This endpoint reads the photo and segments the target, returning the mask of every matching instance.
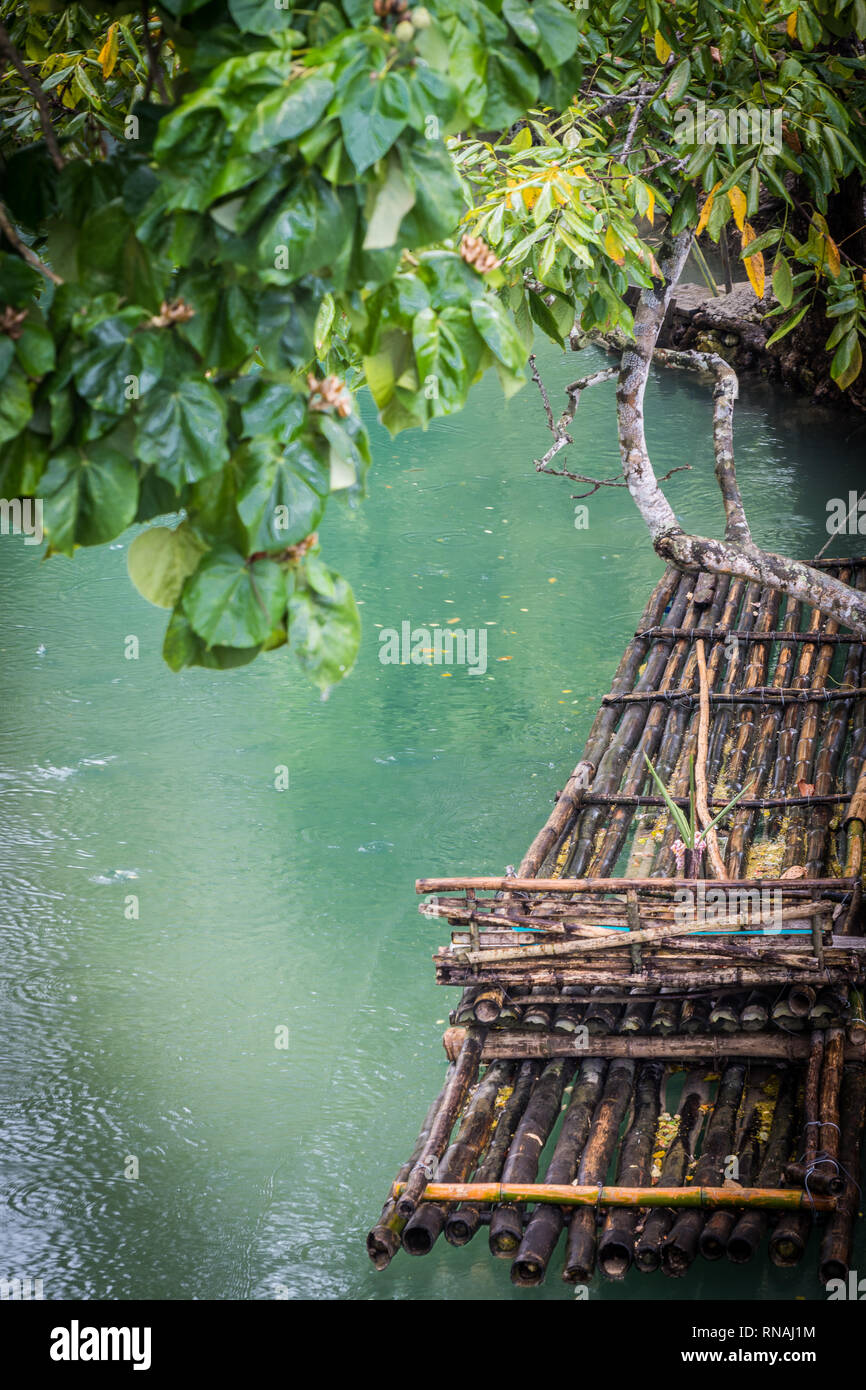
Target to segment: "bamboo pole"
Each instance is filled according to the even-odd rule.
[[[396,1197],[390,1194],[383,1207],[379,1220],[367,1236],[367,1251],[377,1270],[385,1269],[400,1248],[402,1231],[407,1221],[396,1211]],[[453,1064],[448,1069],[443,1087],[429,1107],[411,1155],[398,1171],[394,1184],[401,1184],[407,1179],[415,1163],[424,1151],[434,1122],[447,1093],[455,1068]]]
[[[746,1072],[744,1063],[731,1063],[725,1068],[700,1154],[694,1172],[694,1185],[701,1187],[715,1185],[723,1179],[726,1156],[730,1153]],[[662,1270],[670,1276],[683,1277],[697,1255],[704,1221],[700,1211],[679,1215],[662,1244],[661,1253]]]
[[[763,1110],[767,1103],[767,1089],[774,1075],[770,1066],[756,1066],[749,1069],[740,1113],[737,1117],[736,1135],[731,1154],[725,1157],[725,1174],[742,1187],[754,1186],[760,1155],[760,1142],[759,1137],[764,1119]],[[699,1249],[702,1256],[711,1261],[720,1259],[724,1255],[729,1238],[736,1222],[736,1214],[731,1211],[719,1211],[712,1214],[704,1225],[699,1238]],[[736,1166],[730,1175],[728,1170],[731,1158],[735,1160]]]
[[[841,1110],[842,1137],[839,1154],[841,1164],[846,1180],[846,1187],[829,1222],[821,1247],[819,1273],[823,1284],[834,1278],[845,1278],[851,1263],[854,1224],[860,1202],[860,1190],[858,1184],[861,1167],[862,1138],[866,1105],[866,1067],[858,1063],[846,1065],[843,1080]]]
[[[591,1122],[602,1090],[607,1064],[599,1059],[589,1058],[582,1062],[545,1179],[545,1185],[572,1185],[589,1133]],[[554,1205],[544,1204],[538,1206],[529,1219],[511,1269],[511,1279],[514,1284],[524,1287],[536,1286],[542,1282],[564,1225],[563,1209]]]
[[[647,877],[624,880],[620,878],[578,878],[522,879],[497,876],[460,877],[418,879],[414,887],[419,895],[469,889],[480,891],[519,891],[528,893],[579,894],[623,893],[627,887],[663,896],[678,889],[695,887],[695,879],[674,877]],[[858,883],[857,877],[840,876],[827,878],[752,877],[740,879],[730,885],[741,890],[780,889],[795,896],[816,892],[828,895],[834,892],[840,899]]]
[[[653,1155],[653,1143],[661,1107],[661,1085],[664,1068],[660,1062],[646,1062],[641,1065],[636,1084],[632,1118],[621,1148],[617,1167],[616,1184],[622,1187],[648,1187],[650,1183]],[[631,1209],[618,1209],[609,1213],[605,1220],[598,1247],[598,1266],[609,1279],[623,1279],[632,1263],[638,1212]]]
[[[487,1146],[496,1122],[496,1104],[504,1087],[509,1085],[515,1067],[509,1062],[498,1061],[491,1064],[468,1104],[455,1137],[440,1163],[436,1177],[438,1182],[464,1182],[477,1165],[480,1155]],[[403,1229],[403,1246],[409,1255],[427,1255],[443,1229],[448,1210],[446,1205],[424,1201]]]
[[[558,1056],[629,1057],[638,1060],[665,1059],[680,1061],[701,1057],[717,1061],[728,1056],[774,1060],[805,1061],[809,1055],[810,1042],[804,1037],[781,1033],[743,1033],[722,1038],[712,1035],[658,1037],[625,1035],[592,1038],[591,1043],[568,1035],[525,1034],[503,1030],[488,1034],[483,1051],[483,1061],[503,1059],[546,1060]],[[866,1046],[847,1043],[845,1050],[845,1061],[866,1061]]]
[[[599,1187],[603,1184],[617,1141],[620,1127],[630,1101],[635,1074],[634,1062],[619,1058],[609,1068],[602,1097],[593,1119],[588,1140],[581,1157],[576,1181],[580,1186],[593,1185]],[[584,1208],[574,1211],[568,1230],[563,1280],[572,1283],[586,1282],[590,1278],[594,1266],[597,1237],[596,1210]]]
[[[420,1195],[444,1152],[457,1116],[464,1103],[470,1087],[478,1075],[485,1034],[485,1030],[468,1029],[444,1097],[429,1134],[423,1153],[416,1160],[398,1200],[398,1214],[407,1221],[414,1215]]]
[[[503,1170],[502,1185],[532,1183],[537,1173],[542,1151],[559,1115],[563,1091],[575,1068],[574,1060],[563,1057],[548,1062],[534,1087],[525,1111],[519,1122]],[[507,1203],[495,1206],[491,1216],[488,1244],[493,1255],[504,1258],[512,1256],[520,1245],[523,1228],[523,1217],[518,1205]]]
[[[691,1072],[685,1077],[677,1111],[677,1131],[665,1150],[662,1160],[658,1187],[649,1191],[689,1191],[683,1184],[704,1123],[704,1107],[710,1094],[704,1068]],[[658,1209],[650,1212],[635,1242],[634,1261],[637,1269],[644,1274],[658,1270],[661,1257],[661,1243],[675,1220],[674,1203],[665,1203]]]
[[[759,1186],[778,1184],[790,1153],[796,1118],[796,1075],[789,1069],[781,1073],[779,1091],[776,1101],[769,1139],[763,1154],[757,1180]],[[745,1263],[750,1260],[767,1228],[767,1218],[759,1213],[751,1213],[738,1221],[728,1240],[726,1251],[727,1258],[733,1263]]]
[[[518,867],[518,877],[523,879],[535,877],[547,857],[555,852],[582,805],[585,794],[591,783],[595,769],[592,763],[581,759],[575,768],[558,798],[552,812],[543,828],[539,831]]]
[[[504,1183],[431,1183],[422,1192],[422,1201],[451,1202],[473,1201],[486,1205],[544,1203],[578,1208],[615,1207],[659,1207],[718,1209],[737,1208],[786,1211],[812,1209],[812,1204],[803,1193],[787,1188],[738,1188],[734,1186],[629,1188],[598,1186],[552,1185],[532,1183]],[[833,1212],[836,1208],[836,1198],[824,1196],[814,1198],[814,1210],[821,1212]],[[399,1196],[403,1190],[403,1184],[395,1184],[394,1192]]]
[[[498,1182],[517,1127],[541,1068],[540,1063],[526,1060],[520,1064],[513,1091],[501,1112],[488,1149],[474,1178],[477,1183]],[[481,1224],[482,1208],[478,1202],[467,1202],[448,1214],[445,1224],[445,1238],[451,1244],[457,1246],[469,1243]]]

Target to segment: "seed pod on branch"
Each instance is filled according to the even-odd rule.
[[[480,274],[485,274],[499,267],[501,263],[494,253],[482,238],[464,234],[460,243],[460,253],[462,258]]]

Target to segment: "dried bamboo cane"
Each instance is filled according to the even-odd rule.
[[[502,1183],[533,1183],[537,1173],[542,1151],[558,1117],[564,1088],[576,1069],[573,1059],[559,1058],[547,1063],[537,1082],[518,1126],[503,1169]],[[489,1242],[491,1253],[502,1258],[512,1257],[519,1246],[523,1231],[523,1216],[519,1207],[511,1203],[496,1206],[491,1216]]]
[[[753,790],[756,797],[761,795],[773,768],[771,756],[784,711],[782,706],[776,705],[764,710],[756,735],[751,764],[756,780]],[[740,806],[736,809],[726,851],[726,862],[732,878],[740,878],[744,873],[749,851],[759,819],[760,812]],[[790,681],[796,653],[796,644],[783,642],[779,649],[772,683],[774,688],[786,688]],[[800,621],[800,604],[788,598],[783,623],[783,630],[796,631]]]
[[[525,1060],[520,1065],[513,1091],[501,1113],[489,1147],[476,1175],[476,1182],[499,1182],[515,1132],[541,1068],[541,1062]],[[482,1219],[482,1208],[476,1203],[469,1202],[448,1213],[445,1225],[445,1237],[449,1243],[457,1246],[467,1244],[478,1230]]]
[[[756,989],[751,992],[744,1004],[740,1014],[740,1027],[747,1032],[759,1032],[767,1026],[769,1019],[770,1006],[767,997],[763,991]]]
[[[619,722],[611,724],[604,750],[595,760],[587,750],[584,755],[598,767],[594,779],[594,790],[605,792],[618,790],[625,766],[650,715],[650,706],[639,704],[622,711],[616,706],[602,707],[616,712]],[[579,818],[577,834],[568,867],[574,877],[583,874],[592,856],[596,832],[606,817],[604,808],[588,806]],[[646,660],[645,670],[638,680],[636,690],[653,691],[667,666],[669,656],[668,643],[652,642]],[[690,580],[688,576],[682,576],[672,603],[671,616],[675,614],[680,625],[687,609]]]
[[[685,1078],[677,1112],[678,1128],[662,1159],[659,1186],[665,1188],[682,1187],[704,1123],[704,1109],[709,1093],[704,1069],[689,1073]],[[674,1212],[670,1207],[651,1210],[635,1243],[634,1260],[636,1268],[644,1274],[658,1270],[661,1257],[661,1242],[674,1222]]]
[[[630,1101],[635,1074],[635,1063],[629,1060],[619,1059],[611,1064],[607,1074],[603,1096],[594,1115],[589,1137],[581,1158],[577,1181],[581,1186],[602,1185],[617,1142],[620,1127]],[[597,1238],[597,1224],[595,1208],[575,1210],[568,1230],[563,1278],[564,1282],[581,1283],[588,1281],[594,1267]]]
[[[793,786],[793,763],[804,706],[794,702],[786,708],[782,717],[776,743],[776,757],[768,790],[771,795],[780,794],[786,787]],[[799,691],[806,690],[810,685],[812,672],[819,648],[819,635],[825,619],[818,610],[811,610],[807,631],[816,637],[815,644],[807,643],[802,646],[797,659],[796,672],[792,688]],[[783,817],[777,812],[771,812],[769,820],[769,832],[772,837],[778,835]]]
[[[379,1220],[367,1236],[367,1252],[378,1270],[385,1269],[401,1246],[401,1234],[407,1221],[396,1211],[396,1198],[390,1195],[383,1207]],[[395,1182],[402,1183],[407,1179],[415,1163],[424,1151],[437,1114],[447,1094],[455,1069],[453,1063],[448,1069],[442,1090],[430,1105],[410,1157],[398,1171]]]
[[[814,787],[817,795],[831,794],[836,784],[839,762],[848,737],[852,700],[834,705],[829,714],[822,742],[815,765]],[[829,806],[816,806],[810,816],[805,842],[805,860],[806,872],[821,871],[826,859],[832,810]],[[856,688],[863,651],[863,644],[850,642],[841,681],[842,687]],[[866,571],[861,571],[855,584],[859,589],[866,587]]]
[[[662,1063],[647,1062],[641,1066],[637,1080],[632,1118],[621,1148],[617,1169],[616,1185],[632,1187],[644,1187],[650,1184],[654,1139],[661,1106],[661,1084],[664,1068]],[[639,1216],[638,1212],[630,1209],[616,1209],[606,1217],[598,1248],[598,1264],[603,1273],[611,1279],[623,1279],[632,1264],[635,1232]]]
[[[591,1121],[601,1094],[607,1063],[596,1058],[584,1059],[580,1068],[571,1098],[545,1179],[548,1184],[572,1184],[590,1129]],[[564,1225],[563,1211],[560,1207],[545,1205],[536,1208],[529,1220],[511,1268],[511,1282],[524,1287],[535,1286],[542,1282]]]
[[[485,1030],[468,1029],[467,1033],[445,1095],[429,1134],[424,1153],[418,1158],[408,1176],[404,1190],[398,1200],[397,1213],[407,1221],[414,1215],[421,1194],[446,1147],[455,1121],[468,1093],[478,1074],[485,1034]]]
[[[439,1165],[436,1178],[439,1182],[465,1182],[476,1166],[480,1155],[487,1146],[496,1122],[496,1104],[502,1090],[509,1082],[513,1074],[513,1063],[499,1061],[491,1064],[468,1104],[455,1137]],[[409,1255],[424,1255],[429,1253],[443,1228],[447,1214],[447,1205],[424,1201],[403,1229],[403,1246]]]
[[[745,1064],[733,1063],[725,1068],[701,1152],[694,1170],[694,1186],[714,1186],[723,1179],[726,1156],[730,1153],[746,1072]],[[700,1211],[680,1214],[662,1244],[661,1259],[663,1272],[674,1277],[683,1277],[697,1255],[704,1218]]]
[[[758,1177],[758,1184],[778,1184],[790,1151],[796,1116],[796,1081],[793,1072],[789,1069],[782,1073],[769,1139],[762,1159]],[[749,1212],[739,1219],[728,1240],[726,1251],[727,1258],[734,1263],[745,1263],[750,1260],[767,1228],[767,1217],[763,1212]],[[778,1226],[774,1235],[778,1235]]]
[[[626,1006],[619,1027],[619,1033],[626,1035],[631,1035],[637,1033],[642,1033],[648,1028],[653,1011],[655,1001],[651,998],[647,998],[642,995],[629,1001]]]
[[[845,1279],[850,1266],[853,1244],[853,1229],[860,1199],[858,1181],[861,1163],[862,1137],[866,1107],[866,1067],[860,1063],[850,1063],[845,1066],[842,1089],[841,1114],[842,1137],[839,1155],[846,1182],[845,1191],[829,1221],[821,1248],[819,1272],[824,1285],[831,1279]]]

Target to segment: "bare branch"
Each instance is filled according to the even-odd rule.
[[[48,102],[44,90],[25,63],[11,39],[5,26],[0,22],[0,53],[14,66],[31,93],[36,104],[47,149],[56,169],[61,171],[65,162],[61,154],[55,131],[51,122]]]
[[[0,202],[0,228],[8,241],[25,261],[57,285],[63,284],[62,278],[40,260],[38,256],[22,241],[9,218],[4,206]]]

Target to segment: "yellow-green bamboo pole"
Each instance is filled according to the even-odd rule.
[[[570,1207],[600,1206],[673,1207],[718,1209],[735,1208],[762,1208],[787,1211],[803,1210],[827,1212],[835,1211],[836,1199],[832,1196],[809,1195],[796,1189],[716,1187],[639,1187],[635,1188],[562,1185],[558,1184],[480,1183],[430,1183],[421,1193],[419,1201],[499,1203],[549,1203]],[[399,1198],[406,1185],[399,1183],[392,1188],[392,1196]]]

